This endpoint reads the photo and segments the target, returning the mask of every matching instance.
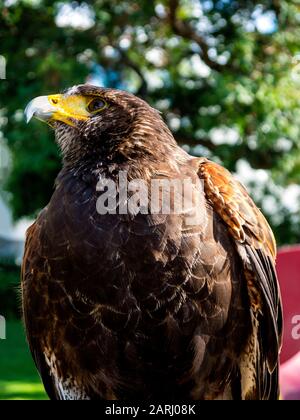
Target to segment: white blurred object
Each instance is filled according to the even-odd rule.
[[[1,196],[0,197],[0,236],[5,236],[5,237],[9,236],[12,230],[12,221],[10,212],[8,208],[4,202]]]
[[[11,212],[9,208],[4,201],[0,195],[0,236],[11,240],[20,241],[24,241],[26,232],[28,228],[33,222],[33,220],[24,218],[15,223],[13,223]]]
[[[23,255],[24,245],[26,231],[33,221],[28,219],[20,219],[17,223],[13,223],[13,222],[10,210],[0,195],[0,258],[5,259],[14,260],[17,264],[21,263]]]

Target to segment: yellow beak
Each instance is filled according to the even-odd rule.
[[[44,122],[50,123],[54,121],[60,121],[72,126],[74,126],[76,120],[86,120],[89,118],[90,114],[87,109],[87,98],[79,95],[68,96],[60,95],[53,95],[49,96],[41,96],[34,99],[28,104],[24,112],[27,123],[34,117]]]

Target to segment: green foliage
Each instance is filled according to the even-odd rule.
[[[104,67],[107,73],[118,72],[126,85],[161,110],[179,142],[195,154],[201,154],[220,162],[233,172],[241,160],[248,162],[252,168],[266,170],[276,186],[283,188],[300,181],[300,155],[299,146],[300,124],[300,77],[296,59],[299,52],[300,26],[300,6],[298,1],[272,0],[265,1],[211,0],[155,0],[126,1],[102,0],[88,1],[94,21],[84,30],[73,26],[57,27],[56,19],[60,3],[55,1],[19,1],[9,6],[3,3],[0,21],[0,54],[6,56],[8,80],[0,82],[0,107],[2,114],[2,130],[12,153],[13,168],[5,187],[11,194],[11,203],[15,217],[32,214],[47,204],[52,192],[54,179],[60,166],[58,153],[49,129],[36,123],[26,127],[20,113],[30,99],[41,94],[54,93],[75,84],[84,82],[97,63]],[[257,198],[268,215],[281,243],[300,241],[300,210],[292,211],[281,203],[280,194],[264,190],[265,194],[275,195],[277,210],[281,214],[279,218],[264,205],[265,195]],[[226,138],[217,142],[213,134],[215,128],[234,129],[234,141]],[[257,17],[267,13],[274,25],[267,31],[257,30]],[[72,2],[73,8],[79,7],[80,3]]]

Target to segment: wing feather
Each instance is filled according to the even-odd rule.
[[[282,312],[281,299],[278,281],[275,269],[276,245],[273,233],[265,218],[249,196],[244,186],[233,177],[228,171],[217,164],[204,159],[198,159],[199,169],[199,177],[203,180],[206,197],[214,209],[227,226],[243,263],[249,296],[250,310],[258,324],[256,339],[259,345],[256,363],[258,397],[262,399],[278,399],[278,359],[282,341]]]
[[[38,248],[39,226],[37,222],[28,229],[25,247],[25,251],[21,274],[22,297],[23,311],[23,319],[25,326],[26,334],[29,347],[31,353],[35,364],[50,400],[58,400],[59,391],[56,387],[54,379],[51,374],[49,367],[46,362],[45,356],[40,348],[39,342],[35,338],[33,332],[34,328],[31,323],[34,322],[34,317],[32,313],[30,314],[31,310],[28,299],[28,284],[33,272],[38,272],[39,267],[35,261],[32,261],[32,256]]]

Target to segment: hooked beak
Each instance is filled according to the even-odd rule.
[[[74,127],[78,121],[86,121],[91,115],[87,109],[88,105],[88,98],[81,95],[64,95],[56,94],[58,95],[41,96],[34,99],[28,104],[24,112],[28,124],[33,117],[34,117],[52,126],[54,121],[59,121]]]
[[[27,106],[24,112],[27,124],[28,123],[29,123],[33,117],[34,117],[44,122],[49,122],[56,111],[55,105],[49,101],[53,101],[54,100],[50,98],[52,97],[45,96],[41,96],[32,100]]]

